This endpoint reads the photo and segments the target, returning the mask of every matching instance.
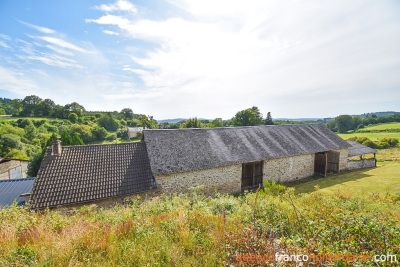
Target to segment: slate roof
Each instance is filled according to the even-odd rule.
[[[377,153],[378,152],[374,149],[368,147],[355,141],[349,140],[346,142],[349,143],[350,147],[349,148],[349,157],[358,156],[362,155],[369,154]]]
[[[141,142],[136,143],[127,143],[100,145],[70,146],[62,147],[62,151],[61,155],[51,155],[51,148],[48,148],[33,188],[31,199],[31,208],[36,209],[88,202],[103,199],[128,195],[157,188],[155,179],[151,172],[145,143]]]
[[[22,178],[20,179],[19,179],[0,180],[0,207],[10,206],[14,201],[16,199],[18,205],[23,205],[25,202],[23,198],[18,196],[25,193],[30,193],[32,189],[34,182],[35,178]]]
[[[152,170],[155,175],[175,173],[225,166],[240,163],[258,161],[326,151],[334,149],[346,148],[350,145],[322,124],[298,124],[296,125],[284,125],[241,127],[186,129],[158,130],[144,130],[143,139],[147,146]]]

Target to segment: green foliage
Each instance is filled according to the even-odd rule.
[[[113,141],[117,139],[117,134],[115,133],[109,133],[111,134],[107,135],[106,140],[109,141]]]
[[[222,118],[217,118],[213,120],[212,123],[213,127],[223,127],[225,126],[223,121]]]
[[[105,139],[108,133],[106,129],[105,128],[100,126],[95,126],[97,127],[92,128],[92,134],[95,139],[101,141]]]
[[[78,115],[75,113],[71,113],[68,115],[68,119],[73,123],[77,122],[78,120]]]
[[[266,180],[265,179],[264,184],[263,192],[267,194],[274,195],[274,196],[279,195],[285,193],[287,189],[286,186],[273,182]]]
[[[28,140],[32,140],[38,136],[38,133],[34,125],[30,125],[25,127],[25,136]]]
[[[272,125],[274,124],[271,114],[271,112],[269,112],[268,111],[267,116],[265,120],[265,125]]]
[[[125,108],[121,110],[121,113],[124,119],[128,120],[129,119],[133,119],[134,115],[133,111],[131,111],[133,110],[129,108]]]
[[[28,169],[27,173],[28,177],[36,177],[37,174],[40,168],[41,163],[43,159],[43,155],[44,156],[42,152],[35,154],[30,160],[28,164]]]
[[[106,129],[106,130],[111,131],[116,131],[118,128],[118,124],[116,120],[112,118],[112,117],[111,113],[108,113],[103,115],[97,120],[98,124]]]
[[[84,143],[88,143],[94,140],[92,133],[92,130],[90,126],[85,125],[73,124],[70,129],[70,132],[73,137],[77,132],[79,135],[81,137]]]
[[[72,141],[71,145],[84,145],[84,142],[80,136],[81,135],[77,132],[76,132],[73,134]]]
[[[350,138],[350,139],[358,142],[362,144],[371,148],[378,149],[386,149],[391,147],[395,147],[398,145],[399,141],[397,138],[383,138],[378,141],[375,142],[366,137],[358,137],[357,136]]]
[[[73,141],[72,143],[72,138],[70,134],[67,129],[64,129],[61,134],[61,144],[64,146],[72,145]]]
[[[253,126],[260,125],[264,122],[263,121],[262,115],[259,110],[258,107],[253,107],[245,110],[239,111],[232,120],[232,125],[235,126]]]
[[[196,117],[194,118],[190,118],[183,123],[181,127],[184,128],[202,128],[203,126],[203,125],[200,120],[199,121]]]
[[[12,149],[22,150],[23,149],[23,145],[21,141],[20,137],[17,136],[12,134],[4,134],[0,136],[0,151],[2,155],[0,156],[4,156],[8,154],[11,150]]]
[[[0,115],[6,115],[6,113],[4,109],[2,108],[0,108]]]

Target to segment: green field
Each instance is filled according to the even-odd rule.
[[[382,138],[396,138],[400,140],[400,123],[396,122],[392,123],[388,123],[373,125],[364,128],[357,131],[350,131],[346,133],[339,133],[338,135],[342,138],[346,140],[356,136],[359,137],[366,137],[372,140],[373,141],[377,141]],[[394,131],[398,130],[398,132]]]
[[[400,130],[400,123],[398,122],[394,122],[390,123],[386,123],[374,125],[369,126],[359,130],[360,132],[368,130],[369,131],[383,131],[392,129],[396,129]]]

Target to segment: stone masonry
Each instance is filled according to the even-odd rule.
[[[207,194],[212,194],[216,192],[226,193],[241,192],[241,185],[242,165],[238,164],[216,168],[199,170],[188,172],[165,175],[161,175],[156,177],[158,183],[161,183],[163,193],[184,192],[188,192],[193,187],[204,186],[204,192]]]
[[[266,180],[276,182],[287,182],[296,180],[311,176],[314,174],[314,164],[315,154],[305,154],[307,155],[302,155],[283,158],[275,159],[264,161],[264,181]]]

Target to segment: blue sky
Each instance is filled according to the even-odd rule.
[[[184,117],[231,118],[237,111],[257,105],[264,114],[270,111],[274,117],[328,117],[343,114],[360,114],[366,112],[394,110],[399,112],[400,96],[400,2],[396,0],[368,0],[340,1],[318,0],[296,1],[210,1],[171,0],[147,1],[85,1],[1,0],[0,5],[0,96],[15,98],[33,94],[52,99],[60,105],[76,101],[90,110],[120,110],[128,106],[138,113],[152,115],[157,119]]]

